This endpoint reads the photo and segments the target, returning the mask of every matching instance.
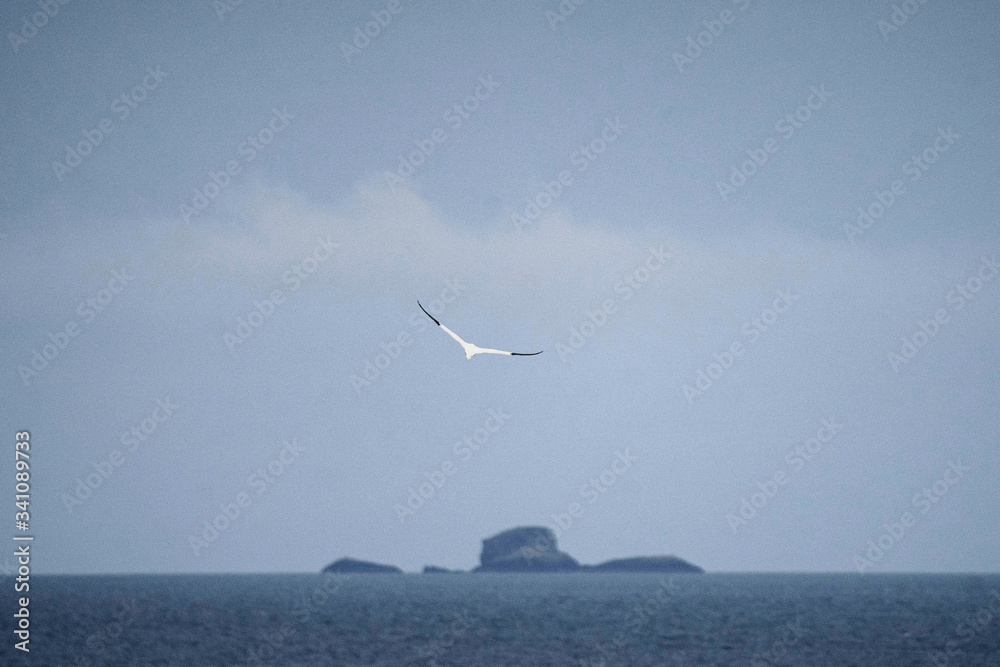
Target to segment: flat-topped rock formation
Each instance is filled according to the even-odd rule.
[[[580,569],[580,564],[573,558],[567,554],[558,550],[554,533],[549,528],[536,526],[509,529],[484,540],[479,565],[473,572],[540,572],[575,571]]]
[[[323,572],[327,573],[358,574],[401,574],[402,570],[398,567],[371,562],[358,560],[350,558],[343,558],[332,563],[324,568]]]
[[[704,573],[703,569],[675,556],[670,555],[666,556],[657,556],[635,557],[611,560],[595,565],[583,565],[584,570],[599,572],[659,572],[682,573]]]

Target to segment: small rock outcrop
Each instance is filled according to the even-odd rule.
[[[584,566],[586,570],[601,572],[658,572],[681,573],[704,573],[703,569],[675,556],[649,556],[645,557],[636,557],[610,560],[593,566]]]
[[[343,558],[332,563],[324,568],[323,572],[329,573],[350,574],[401,574],[402,570],[398,567],[348,558]]]
[[[454,574],[461,573],[461,570],[452,570],[435,566],[428,565],[423,567],[423,574]]]
[[[580,569],[580,564],[573,558],[567,554],[558,550],[555,536],[552,530],[546,527],[531,526],[509,529],[484,540],[479,565],[473,572],[540,572],[575,571]]]

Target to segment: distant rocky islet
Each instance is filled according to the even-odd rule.
[[[484,540],[479,565],[470,572],[477,573],[502,572],[630,572],[689,573],[693,574],[704,573],[703,569],[675,556],[644,556],[615,559],[595,565],[582,565],[570,555],[558,549],[555,535],[550,528],[535,526],[511,528]],[[325,567],[322,572],[345,574],[403,574],[399,567],[349,558],[342,558]],[[424,566],[423,574],[454,574],[464,572],[432,566]]]

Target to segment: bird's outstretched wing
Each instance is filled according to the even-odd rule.
[[[506,355],[512,355],[513,353],[506,351],[499,350],[487,348],[479,348],[478,345],[475,349],[475,353],[486,353]]]
[[[424,313],[442,329],[465,348],[471,345],[465,341],[433,317],[418,301],[418,305]]]
[[[435,318],[427,311],[422,306],[419,301],[417,301],[418,305],[421,309],[428,317],[434,321],[436,325],[441,326],[439,321]]]
[[[467,343],[456,334],[449,329],[445,326],[439,323],[439,327],[442,329],[463,346],[463,348],[471,346],[471,344]]]
[[[476,348],[477,353],[489,353],[506,355],[515,356],[533,356],[541,353],[542,351],[537,352],[533,353],[520,353],[484,348],[480,348]]]

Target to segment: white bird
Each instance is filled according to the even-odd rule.
[[[418,305],[424,313],[442,329],[463,347],[467,359],[471,359],[475,354],[497,354],[513,356],[533,356],[541,353],[541,351],[533,353],[519,353],[479,347],[473,344],[468,343],[442,324],[422,307],[418,300]]]

